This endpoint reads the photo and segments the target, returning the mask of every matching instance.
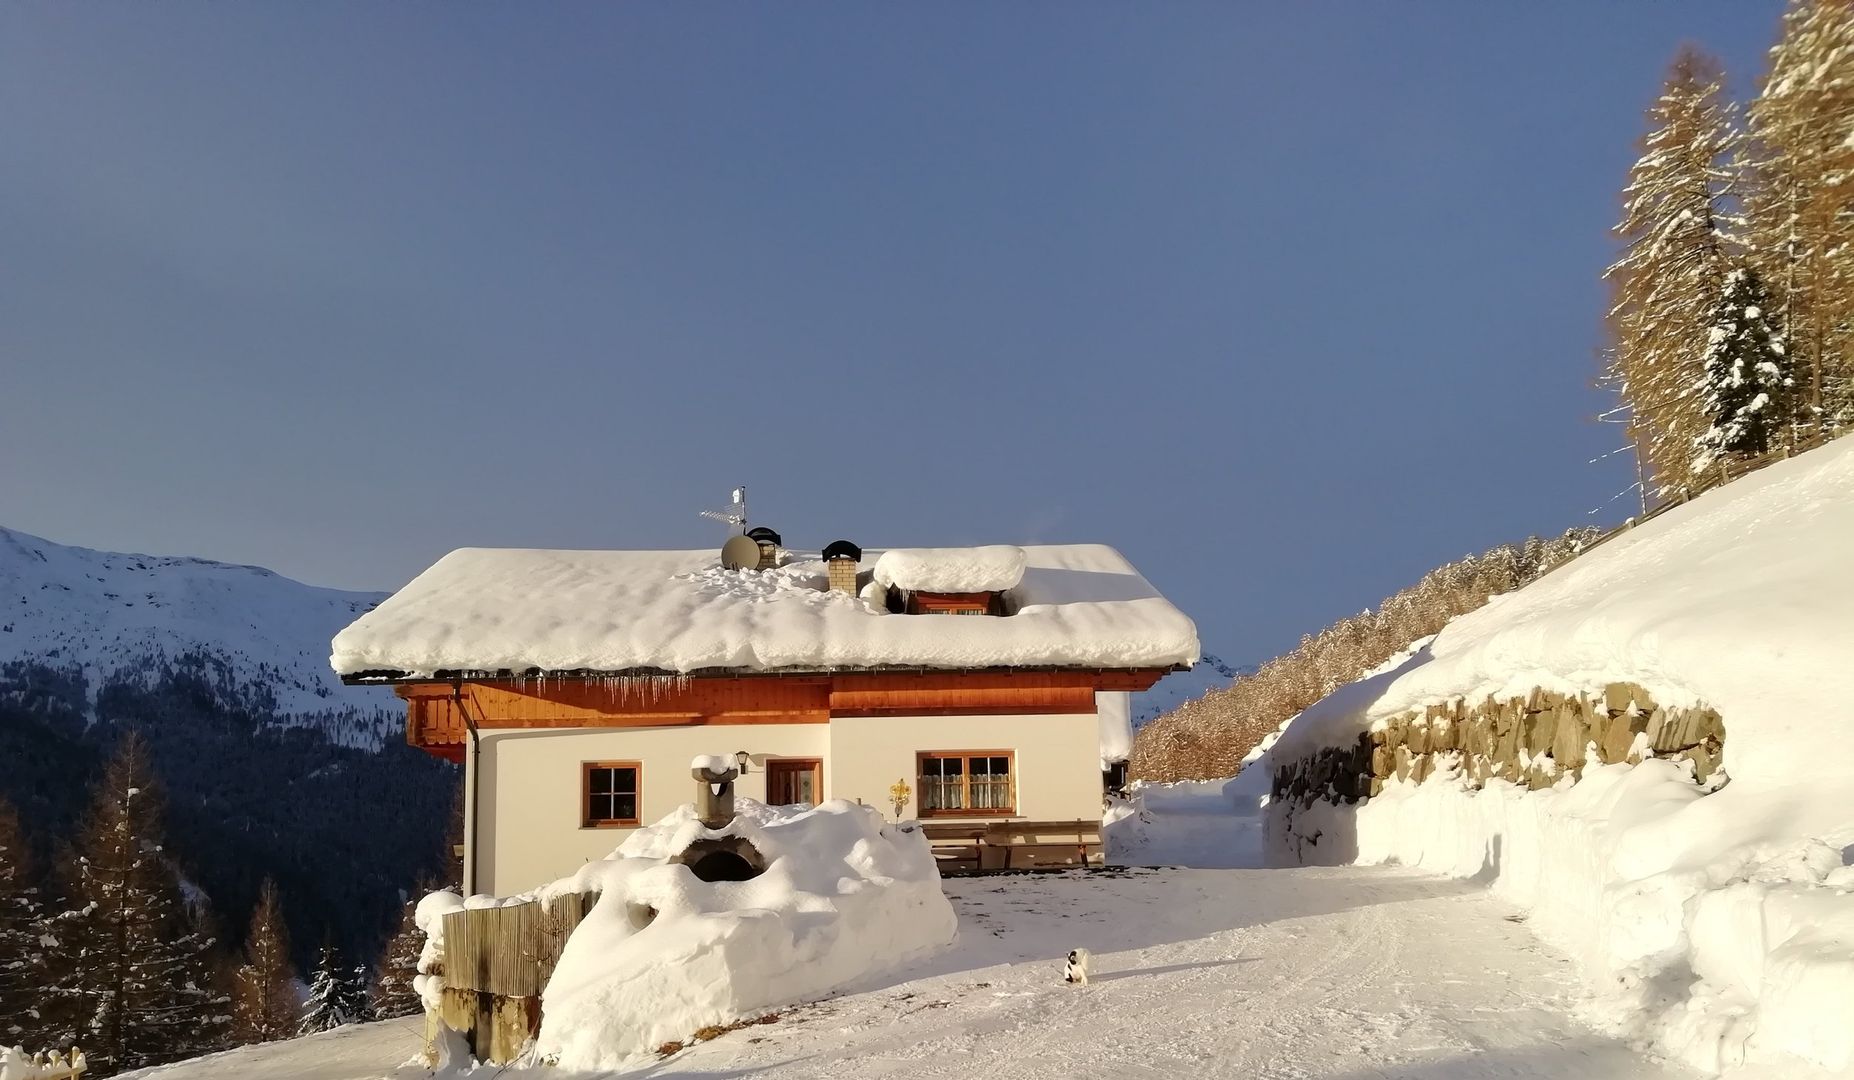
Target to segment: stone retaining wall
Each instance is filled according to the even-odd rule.
[[[1579,776],[1591,750],[1603,764],[1638,763],[1644,746],[1656,757],[1691,760],[1699,783],[1707,783],[1719,768],[1725,731],[1720,715],[1708,707],[1662,707],[1640,685],[1614,682],[1597,696],[1564,695],[1536,689],[1523,698],[1469,702],[1461,699],[1405,713],[1380,722],[1351,745],[1326,748],[1306,758],[1277,767],[1273,781],[1274,798],[1309,805],[1318,800],[1352,802],[1377,794],[1391,777],[1420,782],[1433,772],[1442,754],[1459,763],[1470,788],[1478,789],[1489,779],[1505,780],[1537,790],[1553,786],[1567,773]]]

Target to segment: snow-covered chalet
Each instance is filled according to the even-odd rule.
[[[989,866],[1099,861],[1102,795],[1131,746],[1127,698],[1199,656],[1195,626],[1112,548],[1095,545],[863,550],[841,540],[814,554],[787,551],[771,530],[756,530],[761,556],[752,567],[726,569],[715,551],[461,549],[451,553],[333,638],[332,665],[347,684],[391,684],[408,705],[408,743],[465,766],[465,887],[505,895],[551,881],[611,852],[629,829],[660,819],[691,798],[691,758],[718,754],[741,767],[738,794],[778,805],[850,800],[920,821],[941,850]]]

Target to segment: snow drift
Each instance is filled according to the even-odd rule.
[[[1518,699],[1534,688],[1586,694],[1614,682],[1635,682],[1664,702],[1711,706],[1724,718],[1726,787],[1708,796],[1692,782],[1690,765],[1652,758],[1635,767],[1587,762],[1580,781],[1533,793],[1498,780],[1472,791],[1458,769],[1444,768],[1422,785],[1392,782],[1381,795],[1355,806],[1270,807],[1270,855],[1394,862],[1485,880],[1531,910],[1533,927],[1577,958],[1598,999],[1593,1015],[1697,1067],[1718,1072],[1743,1062],[1806,1060],[1838,1072],[1854,1065],[1854,867],[1854,773],[1844,761],[1854,729],[1854,438],[1767,468],[1637,527],[1530,586],[1456,620],[1424,648],[1390,670],[1342,688],[1292,721],[1271,752],[1273,762],[1295,761],[1409,710],[1456,699]]]
[[[952,941],[958,928],[927,842],[914,823],[888,824],[874,808],[837,800],[809,809],[768,806],[739,797],[735,821],[722,830],[706,830],[689,805],[630,836],[613,856],[531,893],[503,900],[434,894],[419,907],[419,923],[428,932],[427,959],[440,955],[442,916],[466,906],[515,903],[575,892],[598,892],[601,898],[571,935],[545,992],[535,1056],[568,1069],[616,1069],[708,1025],[724,1025],[783,1005],[815,999],[937,950]],[[766,858],[766,871],[745,882],[705,882],[671,858],[700,838],[739,837]],[[420,989],[430,1002],[441,989],[440,980],[422,976]]]

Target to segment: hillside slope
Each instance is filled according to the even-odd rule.
[[[0,664],[25,660],[81,670],[93,692],[117,673],[150,670],[150,660],[177,660],[190,654],[212,658],[223,690],[250,697],[237,703],[265,711],[279,720],[318,724],[339,742],[376,747],[390,728],[357,723],[361,714],[395,713],[388,697],[370,689],[345,687],[327,666],[327,642],[336,632],[384,598],[385,594],[341,591],[302,584],[265,569],[192,558],[108,552],[59,544],[0,526]]]
[[[1456,620],[1397,667],[1337,690],[1290,723],[1259,767],[1305,760],[1325,747],[1346,746],[1401,713],[1450,702],[1521,701],[1535,689],[1583,697],[1615,683],[1642,687],[1658,709],[1617,713],[1642,726],[1628,763],[1585,756],[1581,773],[1537,791],[1496,778],[1476,786],[1459,751],[1439,752],[1435,777],[1418,785],[1391,778],[1381,794],[1352,806],[1290,798],[1271,801],[1267,825],[1273,858],[1407,863],[1488,882],[1531,910],[1530,925],[1577,957],[1604,1016],[1632,1035],[1709,1072],[1758,1063],[1787,1068],[1799,1059],[1830,1070],[1854,1072],[1854,1032],[1844,1023],[1854,1005],[1854,776],[1843,760],[1854,724],[1854,439],[1843,439],[1737,480],[1624,534],[1531,585]],[[1654,755],[1653,731],[1667,707],[1704,705],[1723,720],[1722,771],[1696,785],[1692,762]]]
[[[0,527],[0,759],[25,766],[0,771],[0,793],[18,805],[33,844],[47,857],[71,834],[92,780],[123,728],[142,730],[169,795],[168,850],[206,895],[224,927],[236,937],[262,878],[276,878],[302,959],[329,933],[358,958],[368,958],[420,876],[442,871],[440,853],[456,770],[403,744],[403,710],[387,689],[343,687],[327,666],[328,640],[381,596],[307,586],[261,568],[198,559],[94,551]]]

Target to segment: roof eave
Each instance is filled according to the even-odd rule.
[[[1024,672],[1184,672],[1191,669],[1191,664],[1153,665],[1131,665],[1120,667],[1057,664],[950,668],[921,665],[892,665],[833,667],[792,667],[772,669],[736,668],[708,668],[684,672],[652,668],[636,668],[620,670],[558,669],[441,670],[427,676],[395,670],[381,669],[338,673],[343,684],[353,686],[374,686],[502,680],[591,680],[625,678],[714,678],[809,677],[870,673],[893,674],[990,674]]]

